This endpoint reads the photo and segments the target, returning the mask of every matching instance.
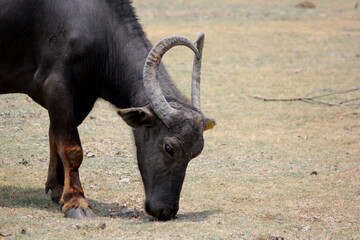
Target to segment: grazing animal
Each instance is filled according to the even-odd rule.
[[[137,20],[131,2],[124,0],[0,0],[0,94],[11,93],[23,93],[48,110],[50,121],[49,137],[50,149],[50,160],[45,190],[47,194],[50,189],[52,200],[59,203],[65,217],[79,219],[93,219],[95,215],[86,199],[79,179],[79,168],[83,159],[83,152],[77,128],[87,116],[98,97],[107,100],[119,109],[118,113],[127,124],[132,127],[136,145],[138,165],[144,185],[146,197],[145,210],[151,215],[161,220],[168,220],[174,217],[178,211],[180,193],[189,161],[199,155],[204,146],[203,131],[215,127],[215,121],[204,116],[200,109],[200,68],[204,35],[200,32],[195,44],[181,36],[172,36],[160,41],[153,49]],[[160,60],[164,53],[176,45],[185,45],[195,53],[192,86],[192,102],[183,96],[174,85]]]

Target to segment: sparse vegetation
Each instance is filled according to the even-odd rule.
[[[64,219],[58,208],[44,193],[49,151],[47,134],[49,125],[47,112],[24,95],[17,94],[0,96],[0,237],[7,239],[66,239],[257,239],[360,239],[360,140],[360,110],[295,102],[262,102],[247,96],[254,95],[283,97],[301,96],[315,89],[345,89],[359,85],[360,53],[359,9],[353,7],[357,1],[315,1],[316,8],[308,9],[295,7],[297,2],[288,0],[272,1],[254,0],[250,2],[242,0],[144,1],[134,0],[138,16],[153,44],[167,35],[180,34],[194,39],[199,29],[206,33],[202,74],[202,108],[205,114],[215,118],[218,124],[215,129],[205,133],[206,146],[202,154],[190,163],[182,192],[178,219],[167,222],[159,222],[144,214],[143,206],[144,194],[141,179],[137,167],[131,131],[117,115],[115,109],[101,99],[79,129],[86,155],[80,171],[84,190],[98,217],[93,221],[80,221]],[[193,53],[184,48],[179,47],[164,57],[165,65],[181,90],[189,94]]]

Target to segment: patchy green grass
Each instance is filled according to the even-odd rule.
[[[360,110],[314,105],[301,102],[264,102],[247,97],[252,94],[274,97],[299,97],[319,88],[343,89],[359,85],[360,53],[360,9],[354,9],[355,1],[315,1],[316,9],[302,9],[294,7],[297,2],[286,0],[276,1],[212,0],[134,1],[140,20],[153,43],[168,35],[179,34],[194,38],[198,29],[206,32],[202,77],[202,107],[204,112],[217,120],[218,126],[213,130],[205,133],[206,146],[202,154],[189,165],[182,193],[178,218],[168,222],[158,222],[143,214],[136,218],[111,218],[112,213],[121,211],[124,207],[143,211],[144,194],[140,175],[137,168],[131,131],[118,117],[114,108],[104,101],[98,101],[94,109],[79,129],[85,152],[93,154],[93,158],[85,158],[81,168],[82,185],[98,217],[95,221],[66,220],[44,192],[48,160],[48,113],[23,95],[0,95],[0,234],[12,234],[5,239],[17,238],[38,239],[202,239],[274,239],[279,236],[288,239],[360,239],[360,140]],[[180,88],[189,96],[192,54],[180,46],[164,57],[166,66]]]

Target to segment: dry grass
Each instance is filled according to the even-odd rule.
[[[272,97],[296,97],[321,88],[343,89],[359,85],[360,53],[359,9],[354,9],[355,1],[315,1],[316,9],[296,9],[296,2],[288,0],[276,1],[247,1],[231,0],[177,1],[135,1],[140,19],[150,39],[155,42],[167,35],[180,34],[194,38],[199,29],[206,33],[202,81],[202,104],[204,112],[217,120],[219,126],[205,134],[206,147],[202,154],[190,163],[182,193],[178,219],[170,222],[158,222],[145,215],[135,218],[110,218],[111,213],[120,211],[125,203],[127,208],[141,210],[144,197],[142,183],[137,169],[130,129],[121,121],[112,106],[103,101],[98,101],[94,110],[79,129],[85,151],[95,154],[94,158],[86,158],[81,168],[82,183],[98,217],[95,221],[79,221],[64,219],[43,191],[47,168],[48,150],[47,134],[48,122],[47,112],[23,95],[2,95],[0,101],[0,233],[10,233],[9,238],[50,239],[74,238],[79,239],[202,239],[360,239],[360,140],[360,110],[330,107],[297,102],[264,102],[248,98],[249,93]],[[189,94],[192,54],[179,48],[165,57],[164,61],[180,88]],[[100,223],[106,223],[105,230],[100,227]]]

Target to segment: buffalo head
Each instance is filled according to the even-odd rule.
[[[179,202],[180,194],[187,166],[190,160],[194,158],[200,154],[204,146],[203,132],[215,126],[215,121],[204,116],[200,108],[200,73],[203,43],[204,43],[204,34],[200,32],[194,45],[188,38],[180,36],[172,36],[164,39],[157,44],[149,53],[145,63],[143,75],[145,92],[149,100],[150,104],[144,107],[119,110],[119,114],[133,129],[137,151],[138,164],[144,185],[146,194],[145,209],[151,215],[161,220],[169,220],[175,216],[179,208]],[[188,47],[195,53],[192,80],[192,96],[191,102],[177,99],[170,98],[166,99],[156,78],[156,71],[165,52],[176,45],[184,45]]]

